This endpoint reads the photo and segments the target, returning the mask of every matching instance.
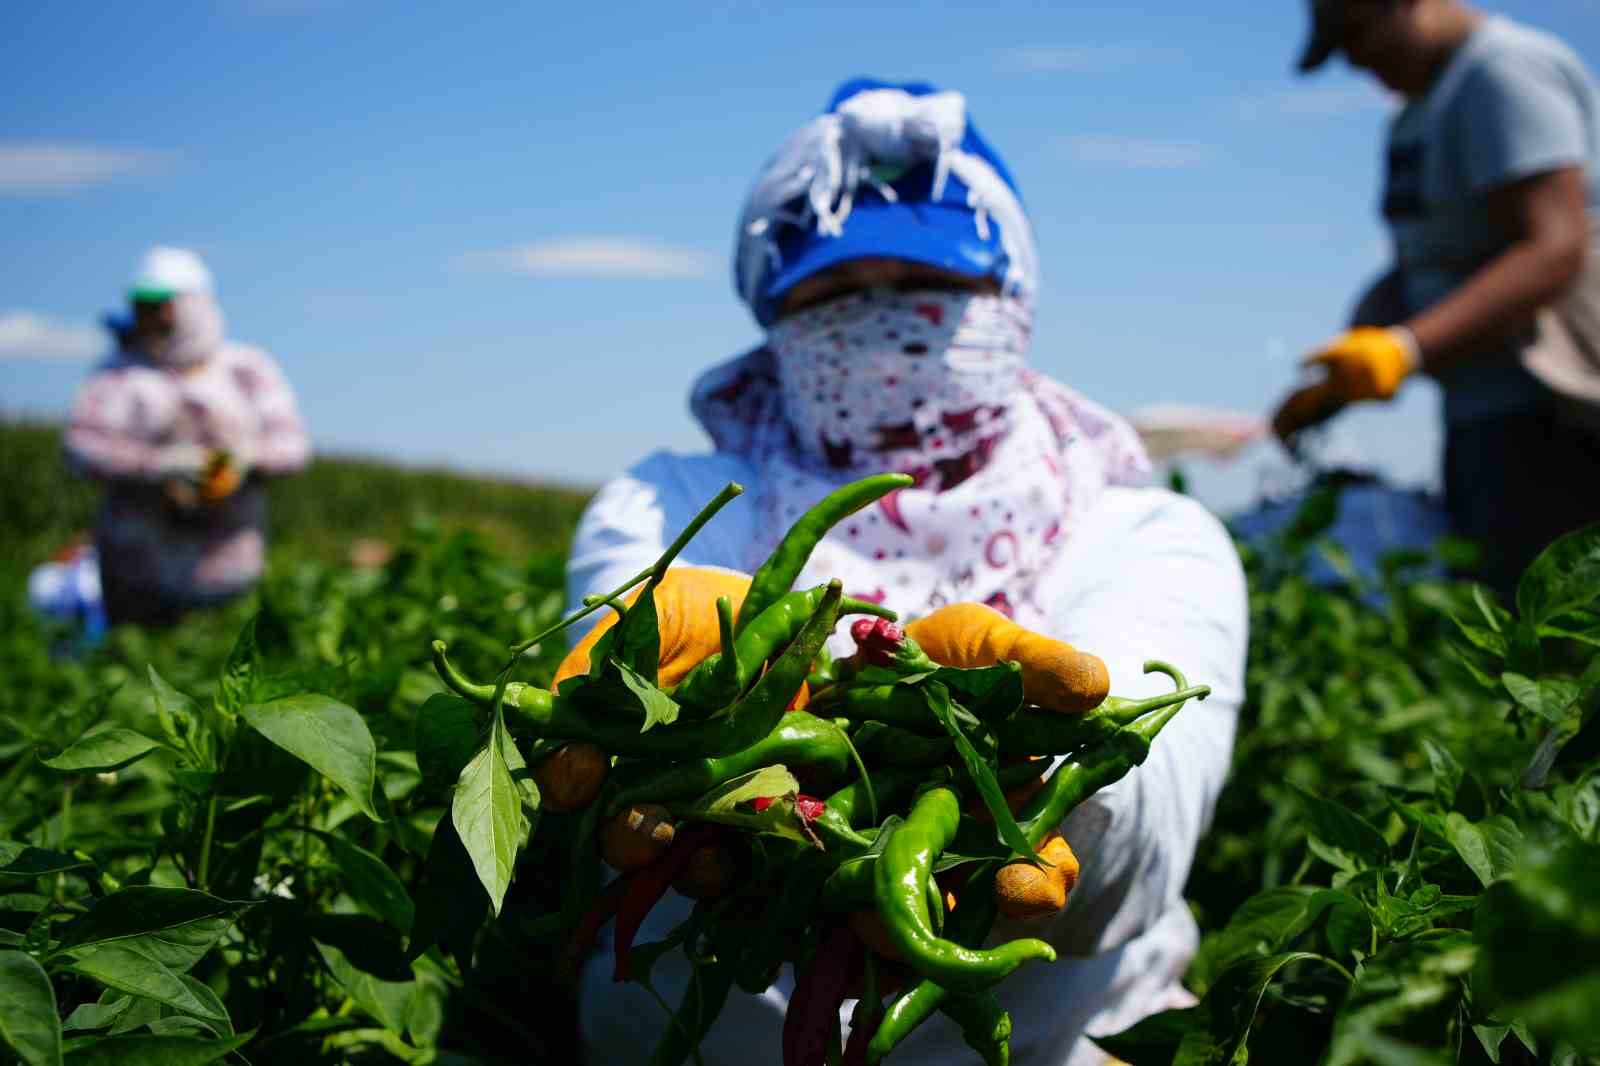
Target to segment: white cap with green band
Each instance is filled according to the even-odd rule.
[[[194,253],[185,249],[168,246],[155,246],[145,253],[138,266],[129,287],[129,298],[136,302],[158,302],[168,300],[177,295],[195,293],[211,293],[213,289],[212,275],[202,260]]]

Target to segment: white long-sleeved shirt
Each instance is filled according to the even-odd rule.
[[[198,477],[210,451],[227,450],[237,467],[266,476],[287,475],[305,466],[311,450],[291,388],[273,359],[259,348],[228,342],[203,363],[186,371],[156,365],[128,352],[115,352],[93,371],[79,392],[64,440],[68,461],[81,473],[106,482],[108,491],[97,522],[96,539],[102,571],[115,581],[176,602],[202,602],[234,593],[257,581],[263,569],[265,545],[265,490],[253,479],[221,503],[190,513],[178,513],[164,498],[161,485],[169,479]]]
[[[995,989],[1013,1021],[1013,1061],[1020,1066],[1090,1066],[1105,1058],[1082,1034],[1116,1032],[1151,1013],[1192,1002],[1179,981],[1198,944],[1198,932],[1181,892],[1227,771],[1243,689],[1248,621],[1245,582],[1234,547],[1219,521],[1193,501],[1158,488],[1107,488],[1069,535],[1069,541],[1043,580],[1056,603],[1050,634],[1104,658],[1117,695],[1140,697],[1169,689],[1165,677],[1141,674],[1145,659],[1166,659],[1214,690],[1208,701],[1188,704],[1159,736],[1146,763],[1072,812],[1061,828],[1083,867],[1067,909],[1051,919],[996,928],[994,940],[1038,935],[1058,948],[1058,962],[1024,966]],[[580,523],[568,566],[569,598],[612,589],[651,564],[676,533],[729,480],[751,485],[756,473],[736,457],[656,454],[601,489]],[[584,970],[581,1020],[588,1063],[645,1062],[667,1019],[641,987],[611,983],[609,959],[603,956]],[[735,990],[700,1050],[707,1065],[775,1061],[793,975],[787,972],[759,998]],[[744,567],[755,510],[738,498],[715,517],[679,558],[686,565]],[[897,1059],[931,1066],[972,1061],[956,1026],[937,1015],[901,1046]],[[670,893],[648,918],[636,942],[657,940],[688,916],[690,902]],[[675,1006],[688,978],[688,964],[674,952],[654,967],[655,987]]]

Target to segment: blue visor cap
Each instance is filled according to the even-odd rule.
[[[1003,284],[1011,264],[1001,239],[999,222],[987,217],[985,231],[980,233],[974,208],[968,206],[968,185],[948,172],[938,201],[932,199],[934,163],[923,162],[902,170],[875,170],[877,181],[892,188],[897,199],[892,203],[867,181],[855,188],[853,206],[838,236],[823,236],[813,227],[781,226],[773,236],[780,255],[781,267],[767,276],[753,310],[763,327],[774,323],[783,296],[799,281],[847,261],[868,258],[892,258],[937,267],[974,278],[992,278]],[[968,120],[959,150],[984,160],[1021,201],[1010,172]],[[829,106],[830,113],[857,92],[890,87],[920,96],[940,91],[927,83],[898,84],[869,79],[856,79],[840,87]],[[803,204],[798,200],[789,206],[798,215]]]

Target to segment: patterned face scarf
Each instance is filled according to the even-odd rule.
[[[888,470],[909,473],[917,482],[845,521],[824,540],[801,577],[802,586],[840,577],[850,595],[883,602],[913,618],[948,602],[980,600],[1037,629],[1049,624],[1049,603],[1035,598],[1043,574],[1070,537],[1073,524],[1106,485],[1144,482],[1149,463],[1130,425],[1079,395],[1025,368],[1030,321],[1027,306],[1015,298],[940,291],[904,292],[868,289],[795,313],[773,325],[768,345],[707,373],[696,386],[691,405],[721,451],[737,453],[757,467],[758,536],[745,566],[753,570],[794,520],[826,493],[851,479]]]
[[[220,308],[213,296],[206,292],[179,293],[173,297],[174,327],[166,337],[154,343],[146,342],[142,347],[144,354],[154,364],[181,370],[193,367],[210,358],[222,344],[225,334],[225,322]]]
[[[889,469],[910,472],[942,491],[953,488],[981,468],[1011,425],[1011,407],[1019,392],[1030,328],[1029,316],[1018,300],[942,290],[899,292],[889,289],[871,289],[842,296],[781,319],[768,334],[784,399],[784,413],[794,433],[796,449],[824,469],[865,473]]]

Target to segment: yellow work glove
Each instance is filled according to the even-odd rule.
[[[720,649],[720,632],[715,602],[720,596],[730,597],[736,614],[747,593],[751,578],[745,574],[691,567],[670,568],[654,594],[660,637],[658,685],[664,689],[674,685],[695,665]],[[616,623],[616,613],[607,607],[605,615],[565,657],[554,676],[556,685],[567,678],[587,673],[590,668],[590,651],[606,630]],[[644,586],[638,587],[624,598],[627,605],[634,603]]]
[[[1328,382],[1339,399],[1346,402],[1364,400],[1386,400],[1393,397],[1400,384],[1418,368],[1420,357],[1416,341],[1405,327],[1360,327],[1346,332],[1306,358],[1304,365],[1309,368],[1321,367],[1326,370]]]
[[[929,615],[906,626],[906,632],[930,658],[941,665],[959,668],[985,667],[1003,661],[1017,661],[1021,667],[1024,695],[1029,701],[1047,709],[1071,713],[1085,712],[1099,706],[1109,692],[1109,677],[1104,661],[1067,644],[1025,629],[991,607],[977,603],[957,603],[941,607]]]

